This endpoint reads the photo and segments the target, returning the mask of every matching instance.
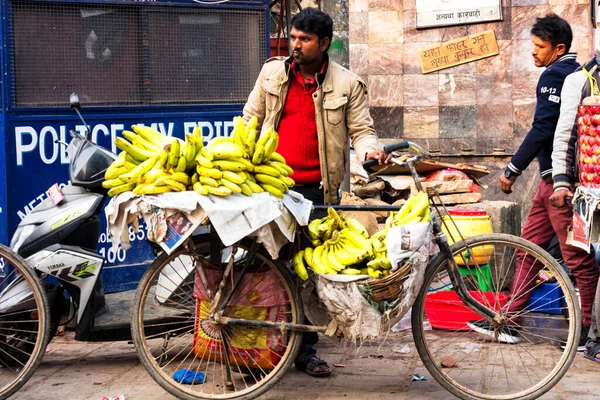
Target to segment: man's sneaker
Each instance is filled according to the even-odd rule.
[[[588,336],[590,328],[589,326],[583,326],[582,324],[581,331],[581,332],[577,349],[578,352],[582,352],[586,349],[586,345],[588,340]],[[562,343],[560,347],[564,350],[566,346],[566,343]]]
[[[509,326],[505,325],[500,328],[492,326],[487,320],[478,320],[467,323],[468,326],[476,332],[492,339],[497,340],[502,343],[515,344],[519,343],[521,339],[518,328],[513,326]]]

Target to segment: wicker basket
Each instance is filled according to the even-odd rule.
[[[401,297],[403,288],[403,281],[409,274],[411,270],[411,264],[407,262],[392,273],[380,279],[368,279],[362,282],[372,301],[378,302],[387,301],[394,301],[400,297]]]

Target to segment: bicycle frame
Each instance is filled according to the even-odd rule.
[[[447,271],[452,284],[458,296],[466,306],[479,315],[490,319],[499,324],[504,322],[500,313],[489,308],[474,299],[469,292],[456,264],[446,236],[442,229],[441,222],[441,214],[438,207],[432,199],[435,195],[439,200],[439,195],[436,190],[433,196],[428,194],[430,204],[437,212],[431,214],[431,221],[434,239],[444,257],[448,262]],[[239,284],[249,262],[247,262],[242,269],[228,297],[222,301],[216,309],[211,310],[211,315],[220,323],[224,324],[286,329],[307,332],[325,332],[326,327],[265,321],[251,321],[221,316]],[[424,156],[424,150],[415,143],[406,142],[417,154],[402,162],[396,157],[391,158],[391,162],[402,167],[408,167],[417,188],[420,192],[424,190],[415,167]],[[349,210],[356,211],[397,211],[400,207],[394,206],[333,205],[332,205],[313,205],[313,211],[325,211],[330,207],[336,210],[343,211]],[[258,247],[255,240],[250,252],[256,251]],[[230,273],[230,268],[226,268],[225,274]],[[464,239],[461,234],[461,239],[464,244]],[[440,199],[440,206],[444,206]],[[248,260],[252,259],[249,255]]]

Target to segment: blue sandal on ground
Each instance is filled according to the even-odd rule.
[[[600,355],[600,342],[596,341],[592,341],[590,340],[586,346],[586,348],[584,351],[584,357],[593,361],[597,363],[600,363],[600,358],[597,357]]]
[[[313,377],[327,377],[331,375],[331,370],[326,361],[319,359],[315,356],[311,356],[305,361],[304,365],[299,364],[297,361],[295,365],[298,370],[306,372],[309,375]],[[325,366],[324,370],[316,373],[315,369],[321,366]]]

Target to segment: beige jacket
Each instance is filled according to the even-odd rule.
[[[317,79],[319,86],[313,96],[316,112],[316,121],[318,133],[319,151],[325,203],[330,204],[338,200],[338,190],[346,173],[345,168],[349,152],[349,137],[362,163],[367,153],[379,148],[376,134],[367,104],[367,86],[356,74],[329,60],[327,69],[324,74],[318,74]],[[263,67],[243,111],[245,121],[256,115],[258,119],[258,129],[264,131],[271,127],[277,130],[288,91],[291,74],[290,68],[291,58],[275,57],[268,60]]]

